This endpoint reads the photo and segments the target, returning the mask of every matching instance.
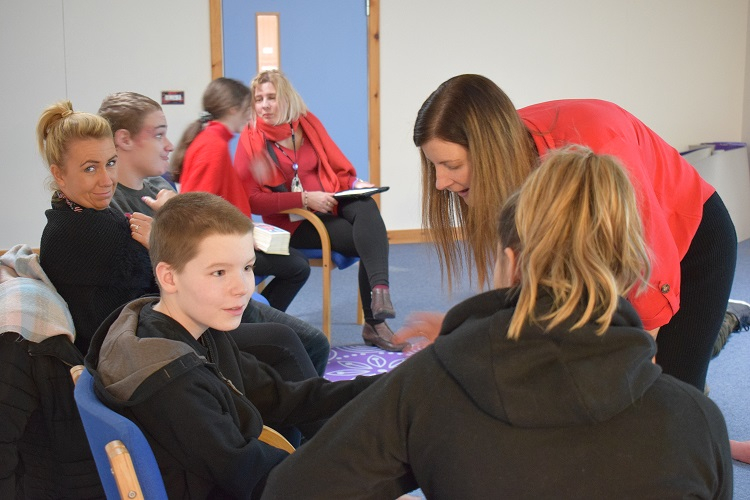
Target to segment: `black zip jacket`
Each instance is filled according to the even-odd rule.
[[[274,427],[284,427],[318,421],[329,417],[375,381],[376,377],[360,377],[352,381],[334,383],[318,378],[297,382],[284,382],[273,369],[249,355],[240,353],[235,343],[227,333],[209,329],[197,341],[174,319],[153,310],[157,298],[144,298],[133,301],[111,315],[94,335],[85,363],[94,376],[96,392],[107,405],[136,422],[144,432],[155,454],[170,498],[255,498],[261,493],[268,472],[286,457],[287,453],[257,440],[264,424]]]
[[[2,333],[0,337],[0,448],[0,499],[104,499],[104,493],[73,396],[74,385],[69,371],[72,366],[83,364],[83,357],[66,335],[56,335],[38,343],[28,341],[15,333]]]

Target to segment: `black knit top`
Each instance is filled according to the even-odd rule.
[[[107,316],[118,307],[145,294],[158,292],[152,272],[148,251],[139,243],[132,239],[127,218],[123,214],[111,209],[99,210],[74,206],[63,200],[53,199],[52,209],[46,211],[47,222],[42,235],[40,249],[40,262],[45,272],[69,307],[76,330],[76,345],[85,356],[94,332]]]

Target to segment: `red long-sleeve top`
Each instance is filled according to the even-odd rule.
[[[202,191],[219,195],[234,205],[246,215],[251,217],[251,211],[249,199],[236,172],[233,167],[228,146],[233,134],[226,126],[217,121],[210,121],[203,131],[199,133],[187,149],[180,178],[180,192],[187,192]]]
[[[532,135],[541,156],[551,149],[573,144],[585,145],[596,153],[618,157],[627,170],[636,190],[646,241],[650,248],[652,269],[648,290],[639,295],[633,294],[629,299],[639,314],[646,330],[651,330],[666,324],[679,309],[680,300],[680,261],[685,255],[702,219],[703,205],[715,191],[679,153],[638,119],[615,104],[599,100],[561,100],[537,104],[519,110],[520,115]]]

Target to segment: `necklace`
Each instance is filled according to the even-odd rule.
[[[300,180],[298,174],[297,152],[295,138],[295,134],[294,129],[292,124],[290,123],[291,134],[292,144],[293,148],[292,149],[294,156],[294,160],[283,150],[281,145],[277,142],[273,142],[277,148],[292,164],[292,168],[294,172],[294,176],[291,182],[291,192],[301,192],[303,191]]]

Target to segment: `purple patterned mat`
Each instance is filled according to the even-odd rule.
[[[351,345],[347,346],[331,347],[328,363],[324,377],[332,381],[349,380],[361,375],[373,375],[390,371],[405,360],[406,356],[400,352],[390,352],[374,347],[362,345]]]

